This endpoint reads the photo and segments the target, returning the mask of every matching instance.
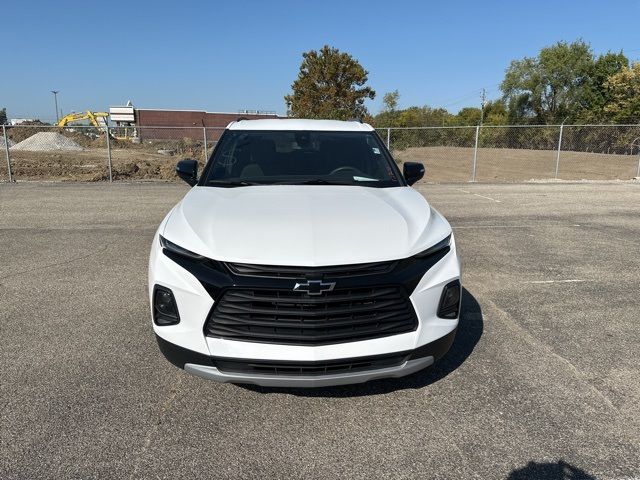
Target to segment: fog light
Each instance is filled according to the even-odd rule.
[[[461,288],[459,280],[452,281],[444,287],[440,301],[437,315],[442,318],[451,319],[457,318],[459,314],[460,304],[460,290]]]
[[[180,321],[177,307],[174,296],[170,289],[157,285],[154,287],[153,300],[153,319],[155,324],[159,326],[175,325]]]

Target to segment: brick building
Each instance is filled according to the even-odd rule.
[[[216,141],[226,126],[231,122],[240,118],[257,119],[269,119],[278,118],[275,112],[246,112],[234,113],[212,112],[189,110],[135,109],[136,122],[139,137],[143,140],[160,139],[176,139],[189,138],[197,140],[203,140],[203,127],[207,127],[207,141]],[[166,128],[168,127],[182,127],[180,128]]]

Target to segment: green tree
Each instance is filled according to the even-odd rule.
[[[451,116],[445,109],[439,108],[435,109],[427,106],[421,107],[414,106],[397,112],[398,114],[396,123],[394,126],[404,127],[437,126],[441,126],[445,124],[450,120]]]
[[[559,123],[568,118],[575,118],[581,108],[580,101],[583,96],[583,88],[587,83],[594,61],[589,45],[580,40],[572,43],[561,42],[541,50],[537,57],[512,61],[506,72],[501,88],[509,109],[509,120],[516,123],[533,123],[546,124]]]
[[[7,119],[6,108],[2,108],[1,110],[0,108],[0,125],[4,125],[7,124]]]
[[[397,110],[398,102],[400,96],[398,90],[386,93],[383,97],[383,110],[375,116],[372,120],[374,124],[381,127],[398,126],[398,118],[401,112]]]
[[[622,52],[618,53],[613,53],[609,52],[598,57],[593,64],[590,70],[588,79],[584,86],[581,97],[581,111],[579,115],[581,121],[588,122],[601,122],[609,120],[605,107],[611,100],[611,94],[610,90],[606,85],[607,80],[612,76],[618,73],[630,65],[626,56]]]
[[[433,108],[426,106],[421,107],[413,106],[408,108],[391,112],[385,109],[375,116],[373,120],[374,125],[378,127],[431,127],[452,125],[457,124],[456,117],[443,108]]]
[[[484,124],[491,125],[503,125],[507,124],[508,118],[508,114],[505,102],[499,99],[498,100],[490,101],[485,105],[484,110]]]
[[[608,78],[605,83],[610,101],[604,108],[604,110],[611,120],[617,123],[636,123],[640,121],[640,63],[635,63],[630,67],[625,67],[619,72]]]
[[[466,126],[479,125],[481,117],[481,112],[480,108],[472,107],[465,107],[460,110],[456,116],[456,123],[462,126]]]
[[[365,100],[375,98],[375,91],[370,87],[365,85],[368,80],[368,73],[353,56],[326,45],[318,51],[313,50],[303,53],[303,59],[297,79],[292,83],[292,93],[284,97],[289,115],[294,117],[336,119],[363,118],[369,115],[364,104]]]
[[[391,112],[395,112],[397,108],[400,95],[398,89],[384,94],[383,99],[383,104],[384,108],[383,111]]]

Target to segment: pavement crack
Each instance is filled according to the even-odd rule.
[[[164,402],[161,404],[156,421],[151,424],[147,431],[141,450],[136,454],[130,479],[138,478],[137,476],[142,459],[148,450],[154,437],[157,433],[175,399],[179,392],[179,388],[182,382],[183,375],[178,375],[176,383],[172,385]]]
[[[0,278],[0,280],[4,280],[22,275],[36,271],[40,271],[44,269],[56,267],[73,263],[104,253],[107,249],[109,245],[105,245],[105,246],[95,251],[80,257],[75,257],[62,261],[35,267],[23,270],[17,272],[11,273]]]
[[[485,302],[494,310],[498,313],[501,318],[517,331],[519,338],[534,347],[545,351],[548,355],[553,357],[567,367],[581,383],[582,383],[593,393],[598,397],[612,410],[619,414],[619,410],[604,393],[591,384],[591,383],[579,369],[565,357],[555,352],[552,348],[536,339],[531,333],[520,325],[508,312],[501,308],[493,301],[485,297]]]

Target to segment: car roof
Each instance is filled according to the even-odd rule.
[[[226,128],[230,130],[266,130],[307,131],[373,131],[374,129],[368,124],[355,121],[321,120],[280,118],[275,119],[241,120],[230,123]]]

